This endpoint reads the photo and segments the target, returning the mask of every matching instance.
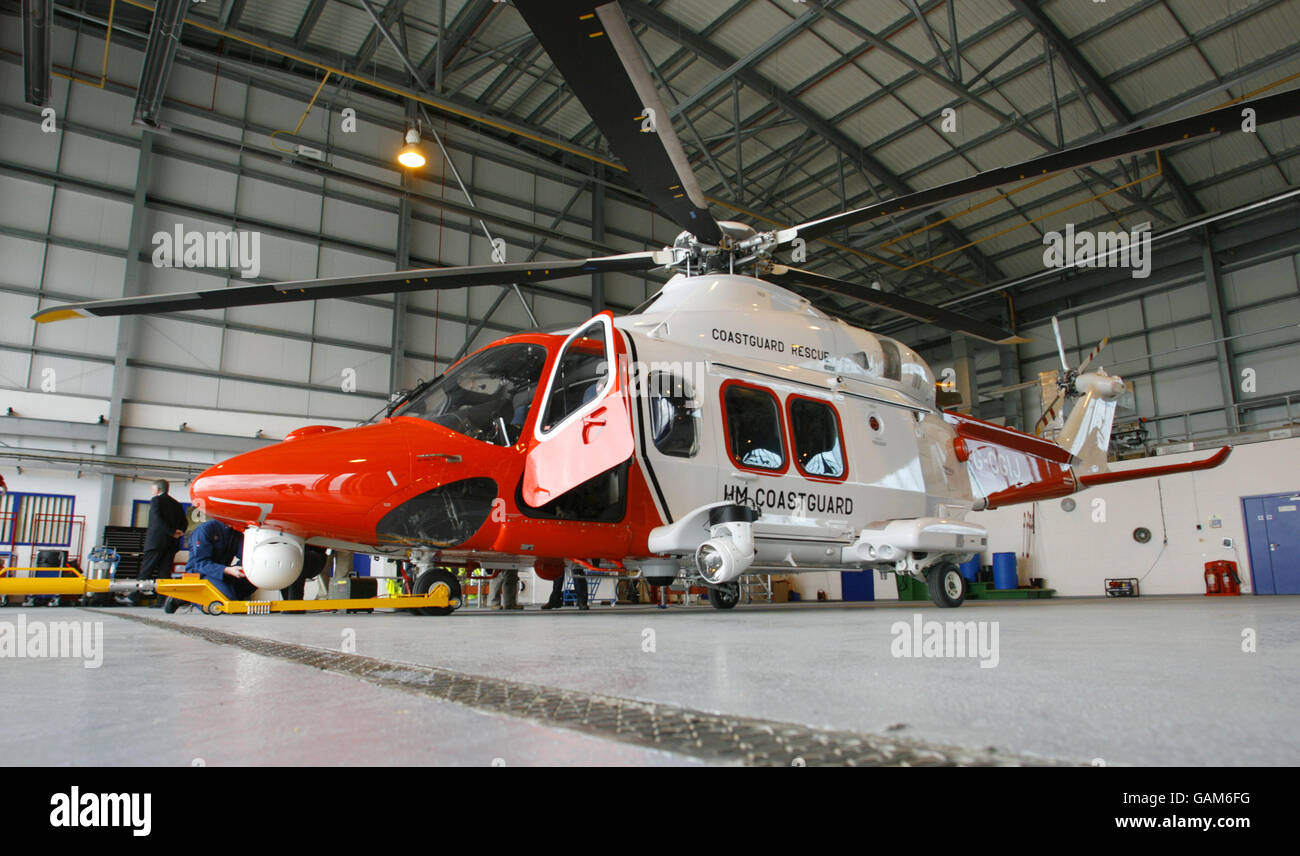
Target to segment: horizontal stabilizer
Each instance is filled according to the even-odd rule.
[[[1191,462],[1130,469],[1093,474],[1077,475],[1080,489],[1119,482],[1212,469],[1225,462],[1231,452],[1231,447],[1225,445],[1213,455],[1205,459]]]

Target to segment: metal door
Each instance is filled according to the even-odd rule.
[[[1300,493],[1285,493],[1265,496],[1242,498],[1254,589],[1257,594],[1300,594]]]

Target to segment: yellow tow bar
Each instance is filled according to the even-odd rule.
[[[138,583],[86,577],[74,568],[8,568],[0,570],[0,596],[84,596],[100,593],[139,593],[173,597],[197,606],[210,614],[268,614],[274,612],[296,612],[371,609],[411,609],[460,607],[460,599],[450,597],[449,586],[439,585],[425,595],[402,595],[383,597],[315,600],[244,601],[227,599],[212,583],[196,574],[185,574],[181,579],[160,579],[153,582],[152,592]],[[59,576],[12,576],[13,571],[59,573]]]

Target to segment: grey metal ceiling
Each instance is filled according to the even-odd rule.
[[[1300,75],[1300,0],[1106,0],[621,0],[674,110],[676,128],[719,215],[752,221],[754,214],[782,224],[798,222],[1063,148],[1148,121],[1192,114]],[[851,272],[934,300],[1042,269],[1042,233],[1072,221],[1082,228],[1127,229],[1148,221],[1157,228],[1260,198],[1296,181],[1300,120],[1173,149],[1160,165],[1152,155],[1085,168],[1032,186],[958,202],[931,218],[945,221],[918,232],[919,223],[903,221],[856,229],[817,252],[809,266],[839,275]],[[208,0],[190,13],[230,33],[247,34],[378,79],[411,83],[412,74],[389,40],[402,45],[422,84],[482,111],[590,149],[602,150],[600,135],[509,3],[475,0]],[[957,132],[940,130],[947,108],[956,110]]]

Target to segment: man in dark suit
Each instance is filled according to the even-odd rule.
[[[180,547],[180,540],[188,523],[182,505],[168,494],[169,482],[160,479],[153,483],[153,496],[151,500],[146,537],[139,575],[140,580],[166,579],[171,577],[174,558]],[[137,593],[132,599],[137,605],[140,598]]]

